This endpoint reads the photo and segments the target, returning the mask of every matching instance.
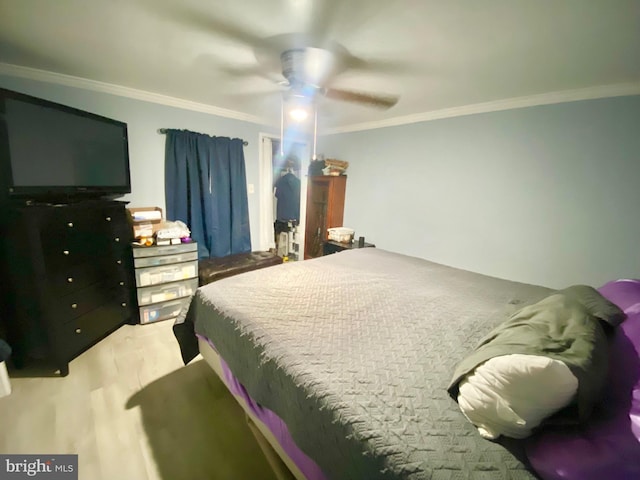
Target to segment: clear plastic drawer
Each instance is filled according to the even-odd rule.
[[[198,287],[198,278],[194,279],[147,287],[137,289],[138,306],[143,306],[155,303],[163,302],[190,296],[194,293]]]
[[[146,268],[137,268],[135,272],[136,276],[136,283],[138,287],[143,287],[194,278],[198,277],[198,261]]]
[[[191,261],[198,260],[198,251],[192,251],[194,252],[180,253],[171,255],[155,256],[143,257],[135,258],[134,261],[135,268],[147,267],[181,263]]]
[[[134,258],[168,255],[197,251],[197,243],[194,242],[175,245],[157,246],[143,247],[133,247],[133,254]]]
[[[185,298],[168,302],[167,302],[145,306],[139,308],[140,316],[140,323],[145,324],[177,317],[180,313],[182,309],[189,301],[189,297],[185,297]]]

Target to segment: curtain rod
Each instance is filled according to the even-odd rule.
[[[161,134],[166,134],[168,130],[169,129],[161,128],[159,130],[158,128],[158,133]],[[248,145],[248,141],[244,140],[243,141],[243,145],[246,146]]]

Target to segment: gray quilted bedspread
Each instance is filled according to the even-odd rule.
[[[344,252],[308,261],[284,264],[228,278],[198,289],[186,317],[195,324],[195,331],[211,339],[233,372],[254,399],[279,415],[287,424],[298,446],[316,461],[330,479],[527,479],[536,477],[505,446],[482,439],[464,417],[446,390],[457,363],[477,346],[478,340],[523,304],[538,301],[551,291],[545,288],[493,278],[373,248]]]

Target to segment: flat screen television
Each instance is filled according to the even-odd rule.
[[[42,99],[0,88],[0,179],[3,190],[2,198],[6,200],[13,198],[39,201],[60,200],[74,200],[94,197],[116,197],[131,192],[130,180],[127,124],[119,121]]]

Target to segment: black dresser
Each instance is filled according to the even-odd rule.
[[[125,202],[91,200],[67,204],[4,205],[2,215],[2,316],[9,341],[13,349],[12,362],[19,368],[32,358],[50,360],[53,367],[63,376],[68,374],[68,362],[124,323],[137,321],[134,271],[131,247],[132,231],[125,209]]]

